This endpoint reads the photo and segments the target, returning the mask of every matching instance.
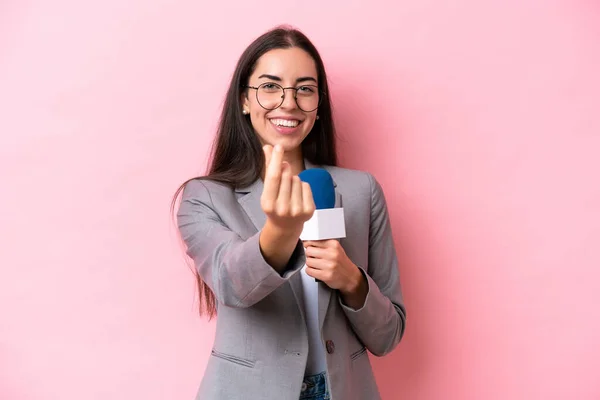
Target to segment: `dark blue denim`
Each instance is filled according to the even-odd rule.
[[[326,375],[324,372],[319,374],[305,377],[304,378],[301,389],[300,400],[327,400],[331,399],[329,391],[327,387],[327,382]]]

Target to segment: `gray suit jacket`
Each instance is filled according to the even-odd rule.
[[[280,275],[263,259],[259,246],[259,233],[267,219],[260,206],[263,183],[260,179],[249,187],[234,190],[218,183],[198,179],[190,182],[185,188],[178,214],[178,225],[189,255],[193,259],[201,277],[210,286],[218,301],[216,336],[211,355],[197,396],[197,400],[295,400],[299,398],[307,359],[308,345],[300,271],[305,263],[304,249],[300,241],[284,274]],[[331,395],[333,400],[375,400],[380,398],[367,352],[380,356],[387,354],[397,346],[404,332],[406,314],[401,292],[396,254],[384,195],[378,182],[368,173],[335,167],[326,167],[334,179],[338,206],[343,205],[347,235],[341,242],[349,258],[360,267],[368,282],[368,294],[364,306],[356,311],[343,304],[337,292],[320,282],[318,296],[319,314],[322,336],[327,348],[327,373]]]

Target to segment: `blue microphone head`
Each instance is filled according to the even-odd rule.
[[[335,191],[332,177],[326,169],[316,168],[311,168],[303,171],[298,175],[302,182],[306,182],[310,185],[316,209],[323,209],[334,208],[335,204]]]

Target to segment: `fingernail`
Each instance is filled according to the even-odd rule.
[[[277,144],[277,146],[276,144],[274,148],[275,150],[276,151],[281,151],[282,148],[281,145]]]

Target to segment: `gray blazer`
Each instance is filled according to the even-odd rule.
[[[259,233],[267,219],[260,206],[263,183],[260,179],[248,187],[235,189],[211,181],[196,179],[186,185],[178,213],[178,224],[183,239],[201,277],[210,287],[216,296],[218,305],[215,342],[197,396],[197,400],[297,400],[300,395],[308,353],[308,335],[304,317],[303,294],[300,272],[305,263],[304,249],[300,241],[293,254],[286,271],[281,275],[265,262],[259,248]],[[344,206],[347,237],[340,241],[348,256],[364,272],[368,282],[368,294],[364,306],[357,311],[344,305],[337,292],[320,282],[318,291],[319,320],[327,354],[327,372],[331,398],[335,400],[373,400],[380,399],[367,351],[377,356],[385,355],[394,349],[403,335],[406,317],[401,291],[397,261],[385,198],[378,182],[368,173],[335,167],[326,167],[333,177],[337,195],[336,206]],[[307,168],[315,167],[307,162]]]

